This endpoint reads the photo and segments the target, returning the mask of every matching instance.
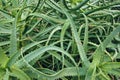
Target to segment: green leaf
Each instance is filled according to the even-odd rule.
[[[80,68],[78,69],[75,67],[64,68],[61,70],[60,70],[57,72],[53,74],[47,75],[49,74],[45,74],[44,72],[39,71],[31,66],[29,65],[28,69],[29,69],[27,72],[27,74],[33,77],[38,79],[42,79],[53,80],[58,79],[62,77],[69,76],[78,76],[79,73],[82,77],[83,76],[86,74],[86,68],[84,67],[85,68]],[[30,72],[30,70],[31,70],[31,71]]]
[[[120,75],[120,69],[114,69],[106,71],[108,73],[119,77]]]
[[[59,19],[51,17],[45,14],[33,13],[31,13],[30,16],[35,16],[40,17],[46,20],[51,23],[53,22],[57,23],[62,24],[65,22],[63,19]]]
[[[33,51],[25,56],[23,57],[25,58],[22,58],[14,64],[16,65],[14,66],[18,66],[19,68],[23,67],[29,62],[38,57],[41,58],[41,57],[46,51],[53,50],[60,52],[70,58],[72,62],[73,62],[76,67],[77,65],[75,61],[71,55],[62,49],[58,47],[54,46],[46,46],[41,48],[40,48],[34,51]]]
[[[13,68],[10,68],[13,75],[15,75],[18,79],[23,80],[31,80],[29,76],[20,69],[15,67],[11,67]]]
[[[10,75],[10,71],[9,73],[8,69],[6,69],[6,72],[4,76],[3,75],[3,80],[9,80]]]
[[[14,22],[13,21],[13,26],[10,28],[12,28],[12,32],[10,38],[10,51],[9,49],[10,54],[9,55],[11,56],[17,52],[17,28],[16,30],[17,24],[16,25],[17,21],[16,18]]]
[[[0,67],[5,68],[7,63],[9,59],[6,54],[5,54],[3,49],[1,47],[0,50]]]
[[[4,76],[6,71],[2,68],[0,68],[0,80],[2,80]]]
[[[106,63],[102,63],[101,67],[104,69],[111,69],[109,70],[114,69],[120,68],[120,62],[104,62]],[[111,65],[112,65],[112,66],[111,67]]]

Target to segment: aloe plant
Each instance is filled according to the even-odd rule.
[[[120,22],[119,18],[120,14],[119,8],[120,2],[117,0],[113,1],[109,0],[0,0],[0,80],[119,80],[120,76],[120,26],[119,22]]]

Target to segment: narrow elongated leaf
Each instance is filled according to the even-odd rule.
[[[39,59],[44,53],[45,52],[50,50],[54,50],[60,52],[61,52],[65,55],[70,58],[73,63],[77,66],[77,65],[73,58],[72,57],[72,56],[62,49],[54,46],[47,46],[43,47],[34,51],[30,53],[25,56],[23,56],[25,57],[15,63],[15,66],[18,66],[20,68],[26,65],[26,62],[30,62],[31,61],[37,57],[39,56]]]
[[[115,69],[120,68],[120,62],[105,62],[107,63],[103,63],[101,66],[102,68],[107,69]],[[111,65],[112,65],[112,66],[111,67]]]
[[[21,70],[15,67],[12,67],[11,70],[12,74],[14,74],[18,79],[23,80],[31,80],[28,75]]]
[[[9,55],[11,56],[15,53],[17,52],[17,35],[16,37],[17,33],[16,24],[16,18],[14,22],[13,21],[13,26],[11,27],[12,29],[12,31],[10,39],[10,51],[9,49],[10,54]]]
[[[3,49],[0,48],[0,67],[5,68],[7,63],[9,59],[5,53]]]
[[[5,75],[5,70],[1,68],[0,69],[0,80],[2,80],[4,75]]]

